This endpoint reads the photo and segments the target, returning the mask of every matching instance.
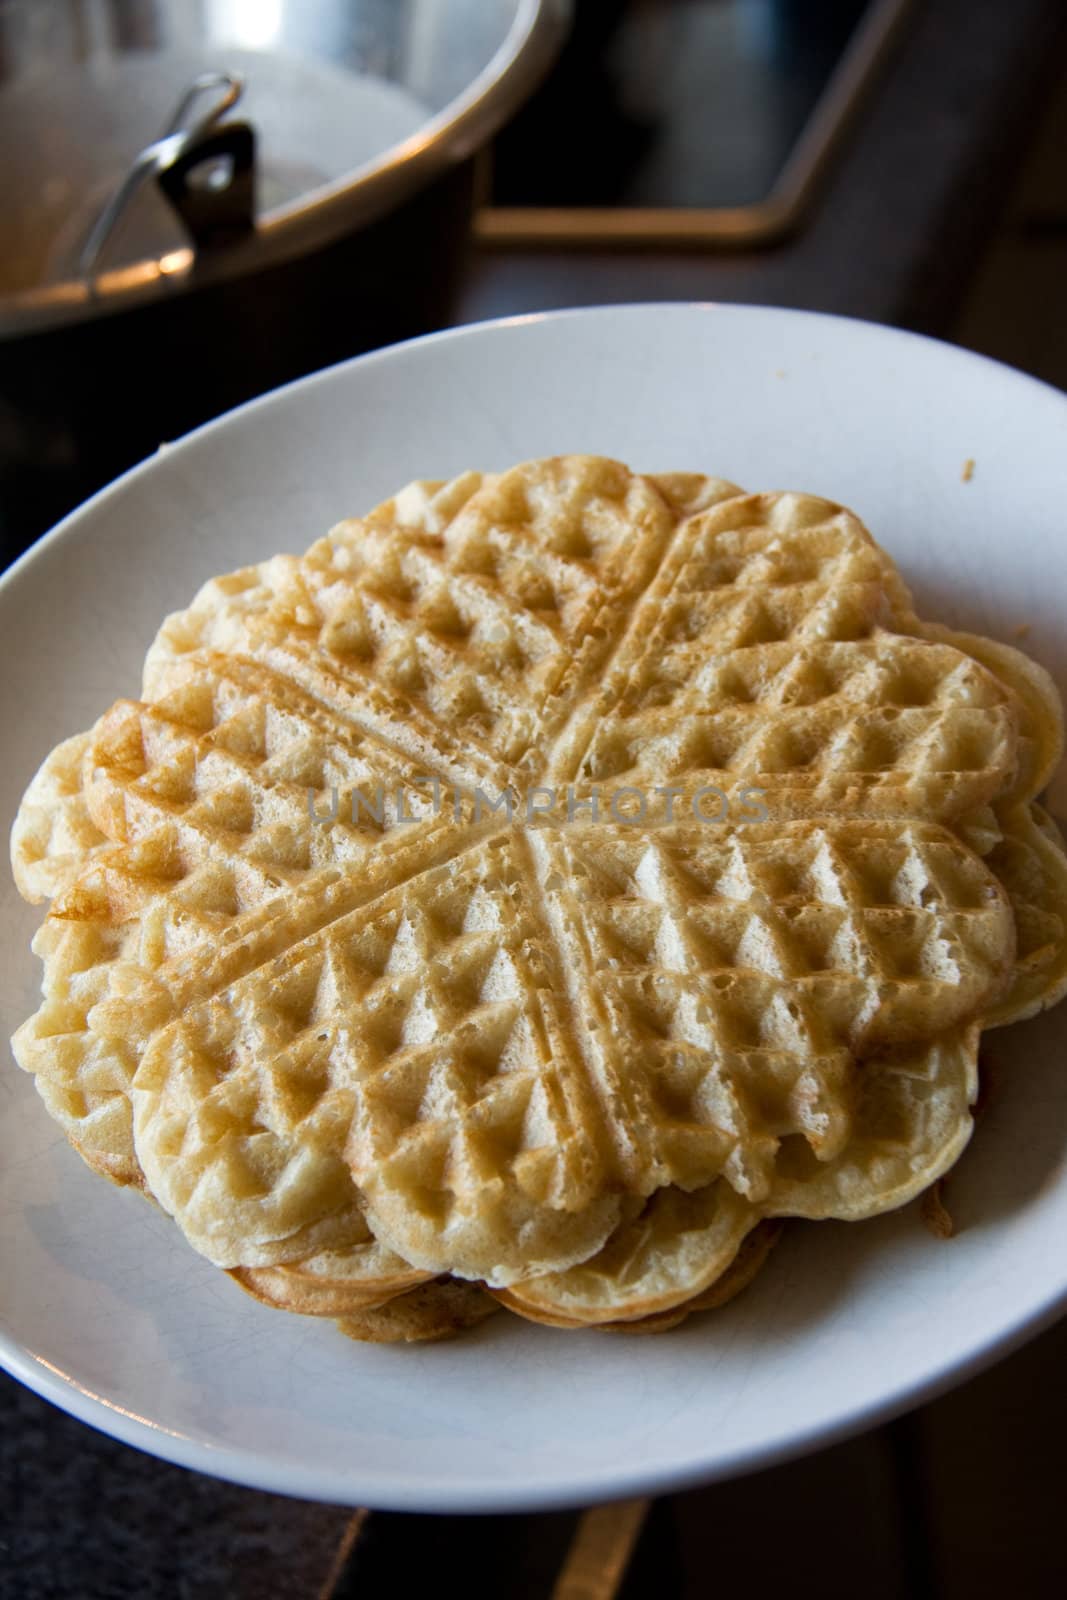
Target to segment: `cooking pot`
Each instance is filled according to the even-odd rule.
[[[565,32],[569,0],[0,0],[0,512],[0,527],[9,555],[99,485],[188,428],[257,393],[336,359],[438,326],[446,319],[468,235],[474,192],[474,157],[538,82]]]

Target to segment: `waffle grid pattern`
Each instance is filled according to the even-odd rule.
[[[310,549],[210,584],[186,614],[168,620],[146,664],[147,702],[118,704],[65,759],[60,812],[27,811],[19,859],[25,881],[58,889],[37,947],[46,960],[46,1002],[15,1043],[70,1127],[103,1127],[96,1165],[146,1180],[198,1248],[225,1265],[258,1271],[290,1258],[314,1218],[343,1215],[356,1179],[375,1235],[418,1273],[451,1270],[505,1284],[595,1256],[619,1221],[619,1191],[700,1190],[724,1174],[738,1197],[769,1204],[780,1154],[803,1148],[831,1170],[856,1127],[857,1062],[886,1044],[964,1025],[1007,982],[1013,949],[1012,912],[992,873],[939,826],[1007,794],[1019,776],[1020,698],[996,673],[950,643],[924,639],[894,567],[850,514],[805,496],[746,497],[711,480],[640,480],[614,464],[580,458],[410,490]],[[572,783],[579,808],[605,787],[677,785],[682,796],[741,779],[767,788],[776,821],[737,829],[674,824],[655,811],[645,827],[480,821],[460,792]],[[385,793],[385,812],[310,822],[308,792],[324,816],[333,793]],[[134,1100],[135,1138],[108,1097]],[[432,815],[426,779],[445,803]],[[862,821],[827,820],[860,807]]]

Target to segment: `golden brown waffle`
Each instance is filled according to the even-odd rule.
[[[794,1137],[782,1143],[772,1185],[762,1208],[772,1215],[855,1220],[901,1206],[927,1188],[956,1162],[972,1131],[971,1111],[977,1092],[977,1028],[926,1045],[894,1048],[860,1065],[849,1142],[832,1158],[821,1161],[804,1138]],[[521,1314],[560,1326],[622,1322],[674,1310],[716,1284],[759,1216],[723,1180],[707,1189],[688,1194],[676,1188],[658,1189],[639,1217],[622,1225],[597,1255],[565,1272],[524,1281],[500,1293],[504,1304]]]
[[[1020,724],[1021,745],[1019,774],[1012,792],[1002,797],[1002,803],[1027,800],[1042,792],[1062,759],[1064,743],[1064,719],[1062,702],[1054,682],[1046,670],[1015,647],[978,635],[956,631],[935,623],[923,623],[923,636],[968,654],[994,674],[1014,695],[1021,711]]]
[[[544,862],[548,904],[569,950],[575,1002],[604,1099],[616,1106],[617,1167],[638,1193],[672,1181],[692,1188],[724,1171],[738,1191],[759,1203],[766,1194],[781,1141],[800,1134],[823,1162],[848,1143],[856,1061],[889,1041],[922,1037],[974,1015],[1002,989],[1010,970],[1013,944],[1011,910],[997,881],[952,835],[932,825],[859,821],[752,825],[742,828],[662,827],[644,839],[638,830],[572,827],[538,835],[533,846]]]
[[[754,1280],[781,1234],[781,1222],[762,1221],[746,1234],[736,1254],[708,1286],[670,1310],[616,1321],[575,1320],[544,1309],[533,1299],[528,1303],[506,1290],[495,1290],[488,1306],[473,1285],[462,1285],[462,1295],[455,1289],[456,1280],[433,1279],[418,1298],[406,1292],[412,1284],[396,1278],[385,1293],[382,1280],[369,1290],[350,1254],[321,1251],[308,1265],[231,1271],[231,1276],[254,1297],[275,1308],[339,1320],[348,1336],[379,1342],[444,1337],[482,1319],[496,1302],[532,1321],[560,1327],[592,1327],[601,1332],[658,1333],[677,1326],[690,1315],[725,1306]],[[660,1209],[659,1236],[678,1266],[685,1253],[672,1238],[658,1195],[646,1204]],[[704,1262],[695,1261],[692,1249],[689,1260],[699,1282],[708,1276]],[[600,1261],[612,1246],[619,1256],[615,1236],[595,1260]],[[389,1316],[368,1315],[388,1310]]]
[[[677,513],[650,481],[600,458],[571,457],[519,467],[493,478],[470,472],[446,485],[414,484],[361,521],[341,525],[299,561],[279,562],[248,570],[203,591],[191,610],[168,620],[146,663],[146,691],[154,696],[171,658],[212,645],[246,654],[336,704],[339,691],[352,718],[444,777],[460,782],[495,781],[540,765],[542,749],[561,718],[591,685],[637,597],[651,577],[677,524]],[[702,479],[702,501],[733,492],[733,486]]]
[[[137,1188],[148,1195],[148,1188],[133,1146],[131,1109],[128,1094],[124,1092],[85,1093],[39,1074],[35,1079],[35,1087],[52,1117],[59,1124],[70,1143],[90,1168],[119,1186]]]
[[[92,851],[108,842],[89,815],[84,786],[84,767],[91,734],[80,734],[63,742],[47,757],[24,795],[12,830],[11,854],[14,879],[23,898],[33,903],[51,899],[83,870]]]
[[[478,1325],[500,1309],[496,1301],[476,1285],[453,1280],[440,1280],[420,1286],[378,1307],[364,1309],[340,1320],[338,1326],[346,1336],[357,1341],[382,1344],[437,1341],[455,1336]]]
[[[985,859],[1011,898],[1017,933],[1017,954],[1011,983],[999,1002],[986,1013],[986,1026],[1000,1026],[1029,1017],[1059,1001],[1067,991],[1067,860],[1062,839],[1054,823],[1039,806],[1032,804],[1007,808],[1000,818],[1001,836]]]
[[[21,882],[54,883],[53,911],[34,941],[45,965],[45,1005],[18,1033],[15,1052],[23,1065],[69,1091],[96,1096],[129,1089],[148,1017],[150,974],[165,970],[170,994],[151,992],[161,1006],[187,1003],[233,960],[260,960],[283,934],[267,906],[299,886],[313,917],[337,915],[339,898],[374,897],[373,871],[356,884],[346,870],[369,853],[387,875],[398,856],[426,858],[424,835],[447,833],[447,823],[430,815],[430,793],[411,779],[420,775],[389,749],[329,722],[312,702],[280,687],[269,704],[254,667],[214,655],[208,673],[180,682],[156,705],[119,702],[90,734],[59,747],[34,781],[15,826],[13,846]],[[326,787],[326,800],[314,799],[318,814],[328,811],[332,783],[383,791],[382,818],[344,808],[331,826],[310,825],[308,789]],[[136,989],[137,1025],[131,1034],[122,1016],[109,1028],[102,1010],[94,1028],[86,1020],[94,1007]],[[257,948],[254,955],[223,942],[238,917]],[[83,852],[78,869],[67,846],[74,818]],[[400,820],[400,804],[406,815],[425,814],[425,823]]]
[[[603,1191],[593,1097],[567,1021],[557,957],[526,900],[530,879],[515,836],[503,830],[432,869],[405,875],[393,890],[303,938],[295,925],[282,953],[153,1034],[134,1081],[136,1147],[153,1191],[202,1251],[224,1266],[253,1264],[249,1252],[286,1235],[291,1214],[276,1212],[279,1198],[320,1207],[302,1167],[316,1157],[326,1182],[348,1182],[348,1165],[369,1175],[362,1187],[376,1233],[391,1246],[402,1232],[404,1258],[419,1266],[476,1277],[512,1276],[531,1260],[574,1261],[600,1245],[618,1218],[618,1199]],[[296,1161],[291,1180],[277,1178]]]
[[[1013,691],[961,650],[908,637],[919,627],[893,565],[851,514],[809,495],[729,496],[730,485],[705,479],[703,510],[682,527],[633,613],[599,693],[584,693],[627,621],[627,608],[665,538],[663,523],[630,491],[622,515],[636,520],[627,579],[611,566],[615,540],[596,547],[600,593],[575,599],[574,561],[534,583],[528,565],[539,533],[527,467],[495,479],[469,474],[447,486],[416,485],[361,523],[343,524],[298,563],[274,561],[206,586],[191,609],[168,620],[148,656],[145,691],[155,696],[182,655],[215,644],[281,663],[287,675],[307,678],[303,634],[316,654],[379,690],[380,677],[403,691],[402,707],[362,706],[367,725],[419,753],[455,781],[510,781],[517,773],[563,784],[577,774],[602,789],[749,785],[774,788],[777,817],[860,810],[941,818],[959,815],[1006,791],[1006,772],[1019,769],[1021,708]],[[575,503],[595,487],[603,498],[605,472],[582,472],[560,495],[557,470],[540,492],[558,496],[561,532],[551,542],[580,552],[588,538],[569,535]],[[462,768],[449,761],[445,722],[466,741]],[[571,721],[546,764],[544,755],[562,721],[553,696]]]
[[[353,1207],[349,1239],[334,1248],[322,1250],[287,1265],[233,1268],[230,1275],[255,1298],[278,1308],[309,1315],[341,1318],[382,1304],[427,1280],[430,1275],[413,1268],[380,1245],[367,1225],[360,1206]]]
[[[563,1306],[568,1300],[583,1299],[577,1274],[585,1272],[581,1267],[561,1276],[562,1293],[552,1293],[552,1279],[539,1280],[527,1299],[524,1284],[515,1290],[492,1290],[497,1301],[527,1320],[553,1327],[633,1334],[660,1333],[678,1326],[691,1315],[721,1308],[747,1288],[757,1276],[781,1236],[782,1223],[766,1219],[756,1224],[744,1237],[735,1255],[706,1288],[668,1310],[611,1320],[574,1319],[563,1314]],[[622,1248],[617,1234],[587,1267],[608,1262],[612,1252],[616,1265],[614,1286],[600,1273],[585,1279],[594,1292],[586,1299],[585,1312],[592,1313],[592,1300],[598,1298],[603,1302],[606,1316],[613,1317],[611,1307],[632,1308],[631,1294],[648,1287],[648,1273],[642,1278],[634,1271],[636,1264],[630,1251]],[[658,1212],[658,1219],[652,1231],[678,1268],[684,1264],[687,1254],[696,1279],[703,1277],[696,1251],[681,1249],[661,1205],[661,1196],[655,1195],[646,1204],[646,1210]],[[641,1218],[621,1224],[618,1234],[625,1232],[632,1246],[650,1236]],[[689,1217],[683,1208],[673,1220],[684,1233],[695,1212],[690,1207]]]
[[[341,1145],[379,1238],[415,1266],[508,1284],[554,1256],[553,1269],[586,1258],[612,1231],[618,1208],[605,1184],[644,1194],[665,1183],[706,1184],[722,1173],[757,1204],[767,1195],[779,1143],[796,1133],[827,1159],[847,1142],[856,1052],[965,1020],[1004,985],[1012,953],[1011,911],[993,876],[944,829],[861,822],[659,829],[652,840],[612,827],[502,831],[301,941],[154,1033],[134,1079],[136,1145],[152,1191],[197,1246],[222,1266],[244,1265],[299,1224],[289,1201],[320,1211],[348,1176]]]
[[[146,701],[124,702],[50,758],[29,790],[12,839],[16,878],[27,897],[54,901],[35,946],[45,961],[45,1003],[16,1036],[16,1051],[74,1144],[99,1171],[150,1188],[198,1247],[271,1302],[333,1315],[391,1297],[434,1305],[428,1274],[455,1273],[518,1289],[534,1276],[568,1278],[614,1245],[636,1198],[721,1183],[753,1210],[860,1216],[899,1203],[968,1136],[972,1025],[1047,1004],[1063,987],[1064,854],[1030,819],[1027,803],[1057,757],[1062,725],[1054,689],[1016,650],[922,625],[892,564],[850,512],[804,495],[752,496],[695,474],[640,478],[607,461],[567,458],[410,489],[310,549],[216,581],[164,625],[146,664]],[[698,790],[765,787],[774,821],[713,827],[691,809]],[[572,783],[576,820],[541,814],[509,827],[499,796]],[[663,788],[643,822],[589,820],[620,787]],[[691,1289],[660,1310],[615,1315],[673,1319],[700,1295]],[[477,784],[498,800],[493,812],[468,792]],[[352,793],[384,799],[348,813]]]
[[[753,786],[772,794],[775,817],[871,812],[949,820],[1006,793],[1018,770],[1020,709],[1012,692],[967,653],[909,635],[915,625],[888,560],[850,513],[808,496],[755,496],[730,499],[685,523],[638,607],[598,695],[579,711],[571,738],[554,757],[553,770],[571,769],[580,751],[580,775],[604,787],[677,788],[681,808],[697,788]]]
[[[630,1334],[654,1334],[668,1331],[680,1325],[691,1315],[720,1309],[749,1287],[761,1270],[781,1236],[783,1225],[776,1220],[763,1220],[746,1236],[735,1258],[720,1276],[706,1289],[672,1310],[629,1321],[608,1322],[595,1325],[600,1332]]]
[[[598,1253],[566,1271],[528,1279],[499,1292],[504,1305],[536,1320],[568,1326],[634,1321],[677,1309],[716,1284],[734,1261],[747,1234],[758,1224],[759,1214],[722,1179],[691,1194],[674,1187],[659,1188],[636,1217],[622,1224]]]
[[[973,1134],[972,1110],[978,1091],[977,1068],[979,1029],[977,1025],[921,1043],[892,1047],[860,1064],[850,1140],[832,1159],[819,1163],[802,1140],[788,1140],[781,1148],[765,1210],[770,1215],[856,1221],[894,1209],[915,1198],[952,1167]]]

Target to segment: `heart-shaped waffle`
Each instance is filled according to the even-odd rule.
[[[150,1188],[197,1246],[273,1303],[338,1316],[393,1299],[431,1273],[485,1279],[529,1298],[529,1282],[590,1271],[646,1197],[720,1186],[747,1214],[863,1215],[903,1201],[958,1153],[969,1130],[976,1024],[1044,1004],[1063,987],[1063,850],[1032,821],[1028,802],[1059,754],[1056,691],[1017,651],[922,625],[892,564],[850,512],[804,495],[744,496],[730,484],[683,474],[642,479],[614,463],[580,456],[410,489],[310,549],[210,583],[188,611],[168,619],[148,657],[144,702],[120,702],[91,731],[54,751],[28,792],[12,838],[16,877],[27,898],[53,898],[36,947],[45,960],[45,1003],[16,1036],[16,1052],[72,1141],[99,1171]],[[561,1322],[656,1318],[708,1292],[745,1230],[709,1278],[679,1276],[649,1304],[605,1291],[595,1315],[559,1311]],[[891,1136],[871,1135],[871,1104],[901,1112]],[[739,789],[763,791],[752,811],[728,815]]]

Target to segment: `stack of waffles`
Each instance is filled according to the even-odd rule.
[[[121,701],[49,756],[28,789],[13,832],[14,875],[25,897],[51,905],[33,946],[44,964],[43,1004],[15,1035],[14,1053],[84,1161],[119,1184],[138,1186],[172,1216],[192,1246],[269,1305],[336,1320],[353,1338],[406,1341],[459,1331],[500,1307],[552,1326],[658,1331],[729,1298],[759,1270],[785,1217],[862,1219],[905,1204],[949,1170],[971,1135],[980,1031],[1032,1014],[1067,990],[1067,857],[1055,827],[1035,802],[1061,754],[1062,710],[1048,674],[1013,648],[920,621],[897,569],[850,511],[804,494],[753,494],[700,475],[641,476],[602,458],[571,456],[409,488],[310,547],[212,581],[162,628],[147,657],[142,699]]]

